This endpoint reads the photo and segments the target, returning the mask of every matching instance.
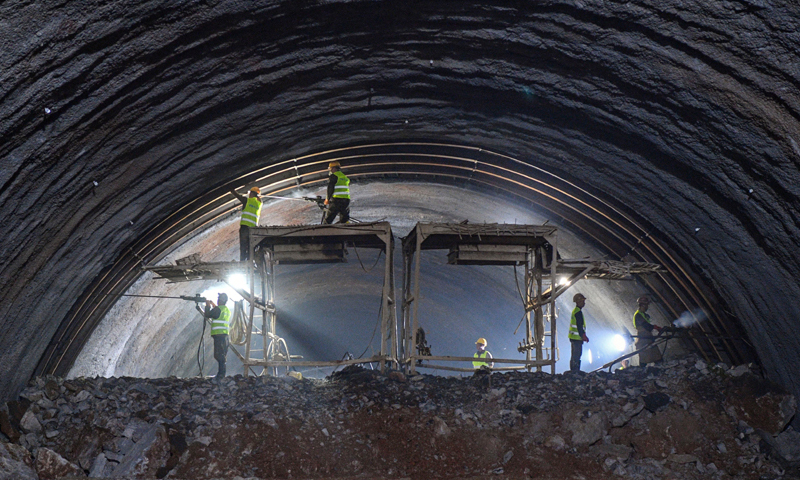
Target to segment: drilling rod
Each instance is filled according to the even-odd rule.
[[[148,295],[124,294],[104,294],[100,296],[134,297],[151,298],[177,299],[189,301],[193,301],[196,303],[204,303],[208,300],[198,294],[194,296],[170,296]]]

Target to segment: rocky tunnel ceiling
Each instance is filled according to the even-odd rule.
[[[341,157],[355,182],[381,182],[398,189],[411,180],[507,197],[517,208],[529,207],[567,227],[608,258],[662,262],[669,273],[644,283],[671,316],[700,307],[709,317],[709,330],[745,340],[725,346],[732,361],[758,360],[770,377],[799,394],[800,336],[797,331],[798,262],[798,52],[800,6],[767,0],[688,2],[514,1],[290,1],[282,2],[66,2],[45,5],[11,0],[0,5],[0,215],[5,232],[0,253],[1,390],[9,398],[35,373],[65,373],[114,300],[100,295],[122,291],[136,280],[140,263],[161,260],[187,237],[231,214],[230,188],[256,184],[278,194],[319,187],[327,160]],[[402,218],[403,201],[397,201],[389,216]],[[436,213],[440,199],[431,198],[429,209]]]

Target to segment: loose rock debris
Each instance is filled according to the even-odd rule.
[[[288,377],[231,377],[216,385],[205,379],[84,378],[67,380],[51,377],[36,378],[20,396],[0,409],[0,478],[46,479],[82,476],[140,479],[163,478],[426,478],[727,479],[796,478],[800,457],[800,433],[787,426],[796,412],[796,398],[744,366],[708,365],[693,356],[646,368],[635,367],[611,373],[578,374],[510,373],[461,377],[413,376],[349,367],[321,381]]]

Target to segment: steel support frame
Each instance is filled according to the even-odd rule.
[[[244,366],[244,376],[248,376],[252,367],[264,367],[263,375],[269,368],[310,367],[334,366],[378,362],[382,373],[387,367],[387,362],[398,365],[397,319],[395,314],[393,253],[394,239],[388,222],[300,226],[250,227],[250,247],[248,268],[249,296],[243,296],[250,306],[245,345],[245,355],[241,359]],[[381,295],[381,338],[379,355],[361,359],[330,361],[292,361],[291,357],[279,360],[269,360],[269,343],[282,340],[276,333],[275,284],[275,265],[279,263],[270,247],[279,237],[281,244],[303,243],[312,238],[318,243],[338,243],[353,242],[356,248],[380,248],[385,252],[384,269],[384,279]],[[261,332],[263,343],[263,354],[261,359],[250,357],[253,338],[253,325],[256,309],[261,310],[263,325]],[[257,286],[261,288],[263,302],[254,301]],[[364,241],[365,237],[374,237],[372,241]],[[293,261],[294,265],[306,262]]]
[[[516,236],[523,238],[538,237],[547,241],[552,247],[553,251],[549,274],[551,284],[556,284],[557,229],[553,227],[516,225],[498,225],[495,232],[491,232],[492,225],[430,224],[418,223],[407,237],[403,239],[403,294],[401,306],[402,325],[401,330],[400,362],[410,375],[416,374],[417,360],[472,361],[472,357],[430,356],[419,355],[415,351],[416,346],[415,335],[419,325],[420,269],[424,241],[430,237],[451,229],[462,231],[464,235],[474,235],[479,243],[484,243],[485,238],[494,236],[506,237],[500,244],[509,245],[529,245],[530,241],[520,240],[518,244],[508,238]],[[555,308],[550,308],[551,338],[549,358],[545,358],[545,352],[542,347],[545,335],[542,308],[544,304],[554,305],[556,297],[552,296],[546,301],[542,303],[542,286],[543,270],[545,255],[540,267],[534,256],[540,253],[541,247],[527,249],[525,264],[525,302],[530,305],[533,297],[537,299],[538,308],[534,309],[533,326],[529,309],[526,314],[526,340],[529,344],[535,337],[536,345],[536,358],[531,359],[531,351],[527,350],[525,360],[493,359],[494,363],[511,363],[523,366],[510,368],[530,370],[534,366],[539,372],[543,366],[551,366],[551,373],[555,374],[557,355],[557,335]],[[472,369],[463,369],[441,366],[436,368],[459,371],[472,371]],[[492,244],[490,240],[485,244]]]

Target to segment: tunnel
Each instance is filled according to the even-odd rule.
[[[797,64],[799,7],[789,2],[754,0],[697,2],[519,1],[293,1],[245,2],[7,2],[1,5],[0,214],[5,231],[0,258],[2,397],[12,399],[34,375],[193,376],[200,324],[191,303],[120,295],[181,296],[213,290],[214,284],[173,285],[153,280],[142,268],[201,252],[204,261],[235,260],[239,204],[229,192],[259,186],[266,196],[262,225],[318,224],[319,210],[301,197],[323,193],[329,161],[340,161],[353,186],[353,216],[364,221],[389,220],[399,241],[417,222],[550,224],[558,226],[566,255],[660,264],[664,272],[623,282],[587,281],[572,288],[588,295],[589,332],[626,328],[641,293],[653,297],[657,321],[664,325],[689,313],[712,340],[684,344],[711,362],[756,363],[769,378],[799,395],[800,335],[797,331],[800,124]],[[279,280],[281,327],[305,356],[338,356],[370,345],[379,279],[364,270],[382,260],[373,252],[351,252],[346,265],[286,269]],[[470,354],[476,336],[487,336],[500,352],[514,350],[513,330],[522,311],[510,268],[454,268],[433,257],[425,268],[427,324],[434,347],[453,355]]]

